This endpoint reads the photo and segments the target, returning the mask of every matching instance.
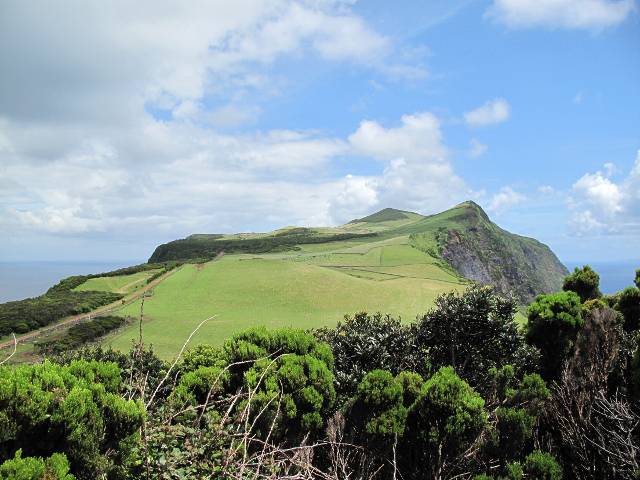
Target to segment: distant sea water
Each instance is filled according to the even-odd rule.
[[[37,296],[42,294],[52,286],[62,279],[74,275],[88,274],[105,272],[144,262],[139,260],[106,262],[0,262],[0,303]]]
[[[575,267],[581,267],[587,264],[591,266],[600,276],[600,289],[603,293],[608,294],[614,293],[634,284],[635,273],[636,269],[640,268],[640,260],[626,260],[622,261],[602,262],[565,262],[565,264],[570,271],[573,271]]]

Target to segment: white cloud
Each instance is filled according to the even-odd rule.
[[[470,141],[469,156],[473,158],[477,158],[483,155],[487,152],[488,148],[487,144],[483,144],[475,138]]]
[[[406,54],[352,11],[350,0],[302,1],[277,0],[199,1],[195,4],[144,1],[133,4],[117,0],[108,4],[83,2],[5,3],[0,19],[0,231],[11,232],[11,239],[33,238],[36,245],[46,235],[118,239],[137,244],[147,238],[153,243],[198,231],[235,231],[249,227],[257,229],[292,223],[329,224],[344,221],[386,199],[406,175],[430,174],[433,162],[450,172],[436,178],[462,185],[445,160],[434,160],[445,153],[436,119],[416,119],[415,133],[402,132],[396,142],[386,139],[388,156],[370,144],[370,154],[378,174],[370,177],[337,175],[332,167],[357,149],[348,138],[339,138],[316,131],[270,130],[230,134],[219,130],[254,124],[261,113],[261,105],[251,99],[283,94],[288,83],[272,65],[280,61],[310,57],[366,70],[386,78],[415,80],[426,75],[414,56]],[[409,171],[394,164],[392,158],[403,151],[411,156]],[[402,143],[408,138],[421,149],[411,153]],[[432,136],[423,140],[416,136],[421,132]]]
[[[142,237],[157,238],[160,234],[172,238],[198,231],[237,231],[251,224],[258,227],[295,223],[312,224],[337,224],[369,212],[376,207],[392,206],[432,213],[474,195],[452,169],[438,119],[430,112],[403,116],[399,126],[387,128],[374,121],[363,121],[353,134],[344,139],[324,136],[318,132],[282,131],[237,135],[225,135],[191,122],[159,122],[149,119],[125,135],[117,129],[105,138],[90,130],[83,132],[97,135],[79,144],[73,142],[76,130],[55,129],[48,133],[61,139],[60,150],[54,160],[41,159],[28,150],[41,139],[41,130],[26,131],[10,125],[6,132],[12,141],[10,155],[0,171],[0,185],[8,201],[0,215],[0,228],[14,232],[38,232],[61,235],[107,235],[138,240]],[[374,159],[381,173],[368,176],[349,175],[341,178],[331,177],[329,166],[344,156],[355,154]]]
[[[378,181],[374,178],[361,177],[348,175],[337,184],[338,188],[337,192],[329,202],[328,219],[331,224],[334,218],[342,222],[348,220],[358,217],[369,212],[379,203],[378,192]]]
[[[591,29],[598,30],[616,25],[624,21],[635,8],[635,0],[495,0],[486,12],[486,16],[511,28],[527,28],[540,26],[552,28],[581,29]]]
[[[488,206],[488,211],[496,213],[502,213],[511,208],[525,201],[527,197],[515,191],[510,187],[502,187],[498,193],[494,194]]]
[[[469,125],[475,127],[480,127],[503,122],[509,118],[510,114],[510,105],[504,98],[498,98],[487,102],[483,105],[471,111],[465,113],[464,116],[465,122]]]
[[[222,0],[200,1],[186,5],[180,3],[143,1],[134,4],[117,0],[109,3],[65,2],[47,2],[37,5],[24,2],[4,3],[0,17],[0,57],[3,73],[0,77],[0,103],[4,115],[14,119],[59,122],[71,120],[81,123],[96,121],[120,125],[137,121],[144,112],[143,105],[174,109],[177,116],[193,112],[193,106],[206,96],[219,96],[226,99],[242,90],[270,91],[276,82],[269,71],[261,67],[285,56],[315,55],[330,61],[350,62],[376,70],[386,75],[415,77],[414,65],[400,61],[392,41],[377,32],[350,11],[347,1],[312,2],[241,0],[232,3]]]
[[[605,173],[600,171],[586,174],[573,184],[569,205],[572,214],[570,225],[575,233],[582,234],[598,232],[603,233],[623,233],[638,232],[640,228],[640,152],[639,150],[633,167],[627,177],[618,182],[613,181],[610,176],[613,172],[613,164],[605,164]]]
[[[442,141],[442,137],[438,119],[431,113],[425,112],[412,115],[404,115],[401,119],[401,127],[385,128],[375,121],[363,121],[355,133],[351,135],[349,139],[355,150],[359,153],[383,160],[390,160],[396,158],[417,158],[438,161],[442,160],[446,157],[447,153]]]
[[[438,118],[430,112],[422,112],[402,116],[400,126],[387,128],[374,121],[363,121],[355,132],[349,136],[349,141],[355,153],[375,158],[385,163],[384,170],[381,176],[374,178],[378,201],[381,206],[390,206],[431,213],[450,206],[455,203],[475,195],[455,173],[449,160],[448,150],[444,144]]]

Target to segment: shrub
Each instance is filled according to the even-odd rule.
[[[76,324],[72,326],[61,336],[42,342],[36,344],[37,349],[42,353],[57,354],[77,348],[86,343],[93,341],[102,336],[122,326],[128,320],[124,318],[116,316],[106,316],[95,318],[91,320]]]
[[[0,480],[75,480],[75,477],[69,473],[69,464],[65,455],[58,453],[54,454],[50,457],[45,459],[38,457],[22,457],[22,450],[18,450],[14,458],[7,460],[0,465]]]
[[[619,293],[615,307],[615,309],[621,313],[624,319],[624,327],[626,331],[631,332],[640,329],[640,289],[635,287],[628,287]]]
[[[429,472],[432,478],[446,477],[441,470],[447,465],[451,468],[455,468],[455,459],[461,454],[474,442],[487,423],[487,414],[484,401],[466,382],[456,375],[452,367],[444,367],[424,383],[419,396],[410,409],[407,422],[408,428],[402,448],[420,463],[413,468],[421,468]]]
[[[121,383],[120,370],[115,363],[91,362],[79,360],[64,366],[53,364],[47,361],[39,365],[12,368],[0,367],[0,441],[0,459],[8,459],[19,446],[28,455],[50,455],[64,450],[70,460],[72,472],[81,477],[99,477],[115,470],[127,460],[128,445],[134,438],[142,422],[144,408],[136,402],[124,400],[119,394]]]
[[[373,370],[386,370],[395,375],[406,369],[415,369],[419,361],[416,356],[412,329],[402,324],[399,319],[377,313],[371,316],[364,311],[351,316],[347,316],[332,329],[326,328],[315,330],[315,336],[320,340],[329,344],[333,352],[335,365],[335,383],[339,398],[339,405],[343,404],[347,399],[355,394],[359,383],[367,373]]]
[[[578,294],[582,302],[584,302],[601,297],[602,295],[599,289],[599,276],[589,265],[585,265],[582,269],[576,267],[573,273],[564,278],[563,289],[565,291],[572,291]]]
[[[535,451],[528,455],[525,461],[524,472],[528,478],[539,480],[562,480],[562,469],[553,456],[548,453],[539,451]]]
[[[441,295],[436,300],[435,308],[419,320],[416,326],[416,342],[423,355],[430,361],[433,370],[449,365],[453,367],[458,375],[475,387],[482,387],[488,383],[488,372],[492,368],[508,364],[523,367],[529,363],[524,339],[520,333],[514,319],[517,306],[514,300],[495,295],[491,287],[483,287],[474,285],[462,293],[453,292]]]
[[[533,303],[529,306],[526,338],[528,342],[539,348],[542,354],[542,371],[544,379],[553,379],[558,378],[564,362],[572,351],[577,334],[582,328],[584,324],[582,307],[580,299],[576,293],[570,291],[547,295],[539,295]]]

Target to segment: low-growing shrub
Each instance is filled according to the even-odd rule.
[[[74,325],[67,330],[61,337],[55,338],[42,342],[36,344],[38,350],[42,353],[54,354],[59,353],[77,348],[84,344],[92,341],[121,326],[127,322],[127,319],[119,316],[104,316]]]

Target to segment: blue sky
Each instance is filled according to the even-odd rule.
[[[314,0],[296,2],[243,0],[236,2],[151,2],[95,4],[64,2],[36,6],[16,1],[0,2],[0,260],[81,260],[146,259],[156,244],[197,232],[263,231],[291,224],[335,225],[388,206],[432,214],[469,198],[477,201],[503,228],[544,241],[565,261],[601,261],[640,258],[640,11],[633,0],[513,0],[413,2]]]

